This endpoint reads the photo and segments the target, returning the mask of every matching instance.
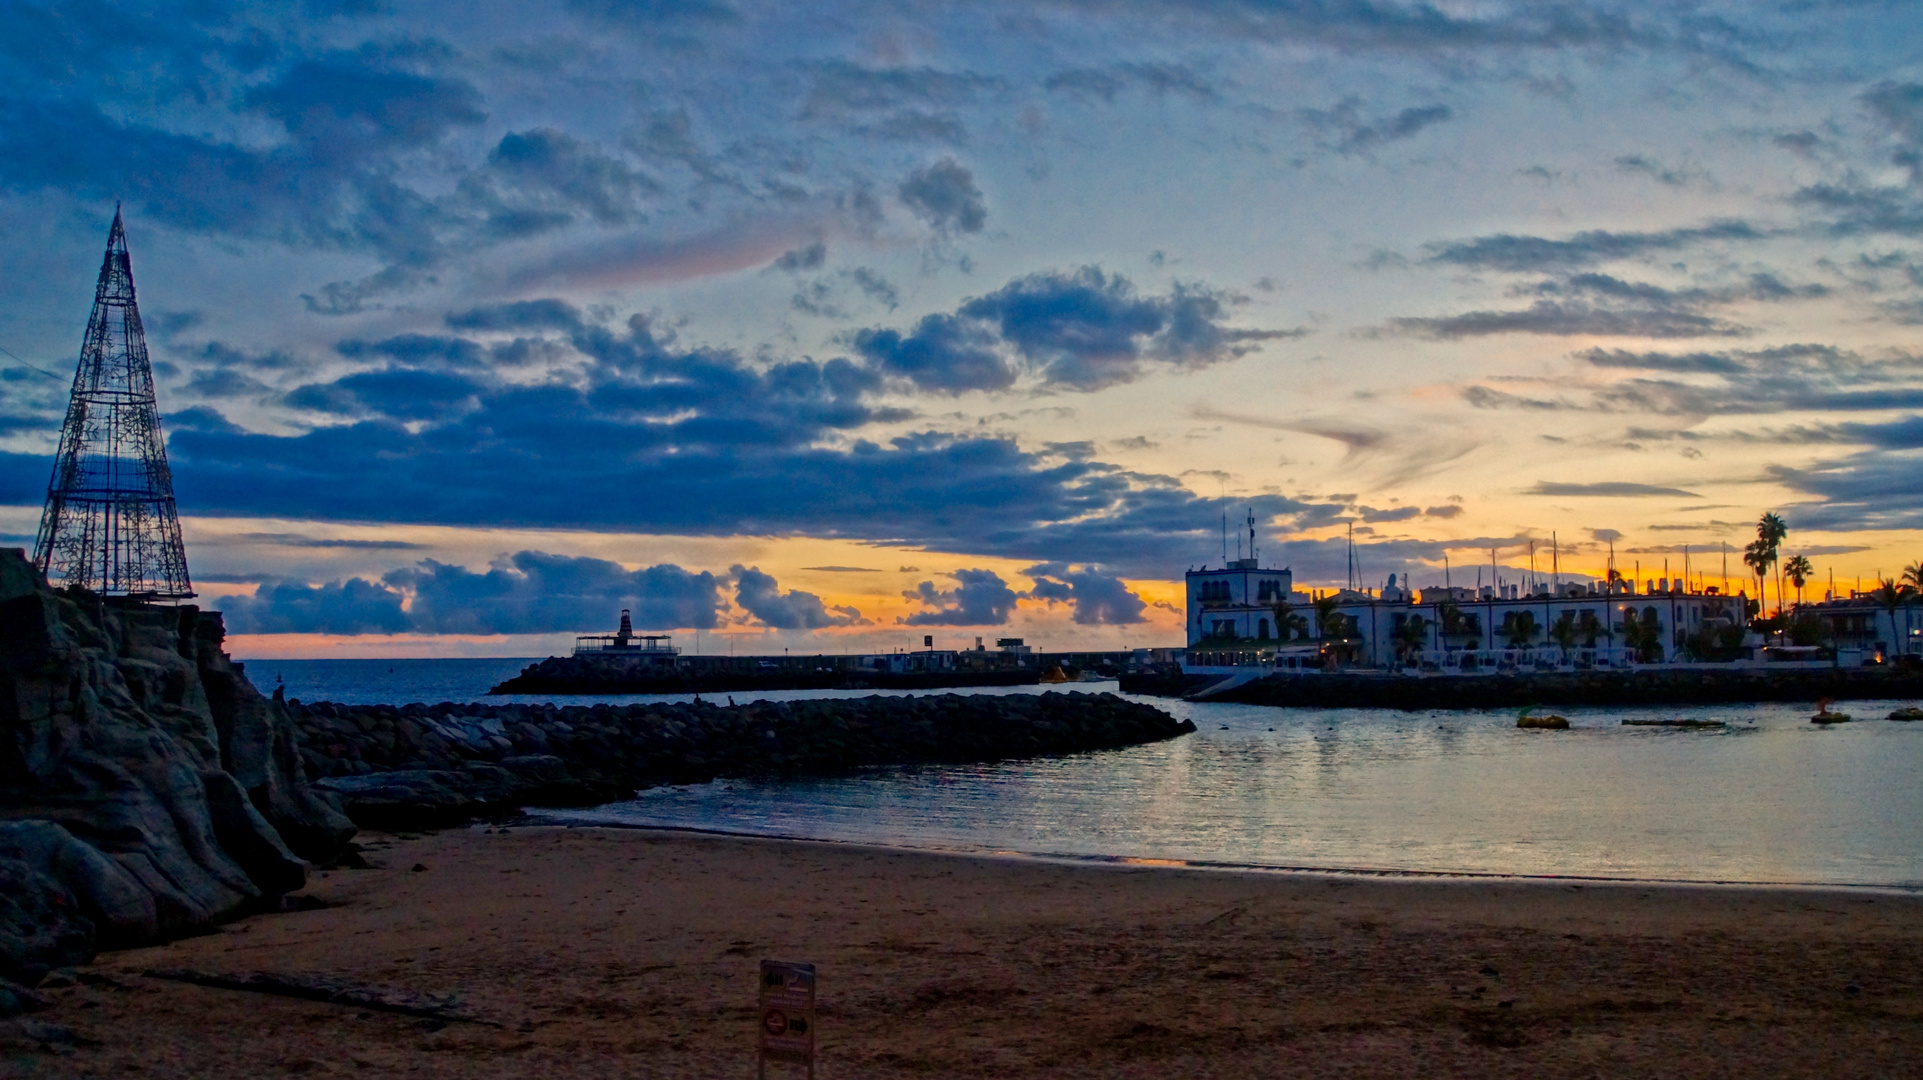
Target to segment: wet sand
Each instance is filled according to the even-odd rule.
[[[424,1077],[752,1077],[756,964],[764,956],[819,964],[821,1077],[1035,1076],[1098,1077],[1438,1076],[1603,1077],[1915,1076],[1923,1073],[1923,897],[1877,892],[1243,873],[1142,866],[1075,865],[816,843],[626,830],[518,828],[504,834],[467,829],[415,838],[365,837],[375,868],[315,875],[308,893],[336,906],[247,919],[210,936],[101,956],[84,984],[45,992],[54,1006],[33,1018],[99,1044],[47,1053],[12,1027],[0,1032],[0,1075],[132,1077],[393,1076]],[[430,994],[458,994],[464,1009],[499,1026],[452,1023],[142,977],[157,968],[319,975]]]

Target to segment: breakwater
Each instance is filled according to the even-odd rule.
[[[845,657],[683,657],[668,665],[650,659],[603,655],[580,655],[545,658],[492,688],[489,694],[658,694],[760,692],[809,689],[846,690],[905,690],[1032,685],[1039,683],[1041,670],[1034,666],[977,670],[887,672],[855,667]]]
[[[1036,695],[943,695],[762,702],[726,707],[706,703],[570,706],[548,704],[357,706],[288,701],[287,711],[302,734],[302,761],[321,789],[334,793],[356,825],[388,829],[430,827],[512,812],[522,805],[578,806],[626,799],[638,788],[735,776],[838,774],[878,765],[978,762],[1109,749],[1169,738],[1195,730],[1161,710],[1109,694],[1048,693]]]
[[[1776,671],[1733,669],[1642,670],[1616,673],[1571,672],[1516,675],[1417,677],[1369,673],[1343,673],[1266,677],[1214,695],[1208,700],[1284,707],[1430,709],[1499,709],[1538,705],[1699,705],[1760,702],[1814,702],[1821,699],[1923,699],[1923,671],[1875,668]],[[1221,680],[1219,675],[1160,673],[1121,676],[1121,689],[1128,693],[1180,698]]]

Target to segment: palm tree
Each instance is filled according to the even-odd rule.
[[[1391,636],[1399,659],[1406,660],[1412,654],[1419,652],[1426,643],[1429,623],[1417,614],[1411,614],[1408,618],[1394,628]]]
[[[1769,564],[1772,556],[1761,537],[1747,545],[1742,556],[1742,561],[1752,569],[1754,578],[1759,585],[1758,610],[1757,614],[1759,619],[1763,618],[1765,613],[1763,592]]]
[[[1562,649],[1565,664],[1569,660],[1569,655],[1576,643],[1578,632],[1575,613],[1571,611],[1564,611],[1558,620],[1549,627],[1549,638]]]
[[[1338,600],[1331,594],[1316,600],[1314,606],[1318,636],[1325,641],[1347,636],[1346,631],[1346,618],[1340,613]]]
[[[1784,562],[1783,571],[1790,585],[1798,591],[1799,608],[1804,602],[1803,590],[1814,571],[1813,566],[1805,556],[1799,554]]]
[[[1511,612],[1505,616],[1502,631],[1510,647],[1521,649],[1534,641],[1539,628],[1533,612],[1525,610],[1518,612]]]
[[[1904,643],[1900,639],[1895,621],[1895,613],[1917,593],[1910,585],[1887,579],[1882,579],[1870,595],[1873,600],[1885,609],[1888,614],[1892,632],[1893,652],[1900,654]]]
[[[1899,580],[1911,586],[1913,590],[1923,594],[1923,560],[1910,565],[1903,570]]]
[[[1789,530],[1784,520],[1773,512],[1763,514],[1757,525],[1758,541],[1763,545],[1767,553],[1767,563],[1774,565],[1778,563],[1778,556],[1782,542],[1786,539]],[[1782,581],[1779,576],[1778,585],[1779,615],[1784,605]]]

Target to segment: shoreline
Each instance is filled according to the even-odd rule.
[[[821,971],[821,1076],[1284,1077],[1340,1070],[1354,1076],[1483,1075],[1555,1080],[1658,1075],[1902,1075],[1923,1060],[1923,898],[1820,889],[1230,872],[1136,864],[1066,864],[1027,858],[622,828],[513,825],[367,838],[369,869],[317,873],[301,910],[249,917],[200,937],[103,955],[72,984],[43,991],[51,1006],[30,1019],[73,1038],[49,1054],[22,1045],[32,1034],[0,1024],[0,1041],[33,1075],[234,1078],[280,1075],[460,1078],[750,1075],[753,1068],[756,966],[762,957],[815,962]],[[338,1003],[246,991],[253,975],[357,989]],[[471,1024],[397,1015],[353,1002],[451,999]]]
[[[1641,887],[1834,891],[1855,895],[1874,893],[1923,898],[1923,882],[1910,884],[1642,877],[1490,871],[1440,870],[1386,867],[1353,867],[1255,863],[1110,854],[1087,854],[917,845],[779,833],[760,833],[682,825],[661,825],[572,817],[559,810],[504,823],[516,829],[597,829],[669,833],[802,844],[836,845],[890,852],[920,853],[968,858],[1005,859],[1072,866],[1108,866],[1142,869],[1383,880],[1543,883]]]

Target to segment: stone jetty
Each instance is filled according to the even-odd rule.
[[[612,705],[468,704],[354,706],[287,702],[287,710],[302,733],[304,767],[358,825],[389,829],[427,827],[512,812],[523,805],[576,806],[628,798],[637,788],[729,777],[842,774],[872,766],[975,762],[1110,749],[1174,737],[1194,730],[1192,723],[1112,694],[1047,693],[1043,694],[886,696],[755,703],[725,707],[709,703]]]

